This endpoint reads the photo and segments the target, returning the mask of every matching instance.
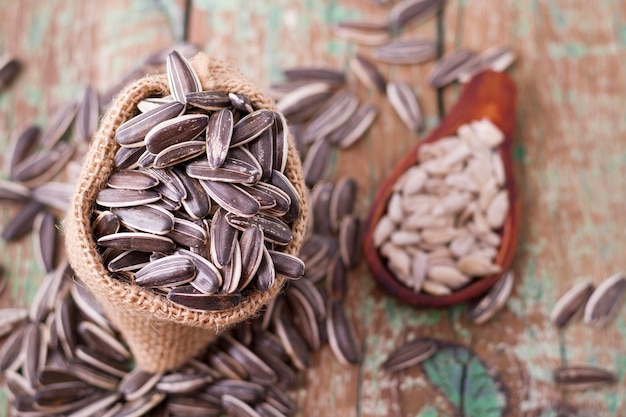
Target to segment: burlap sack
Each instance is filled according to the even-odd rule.
[[[110,277],[102,263],[92,235],[91,220],[97,192],[104,187],[114,168],[114,157],[118,147],[114,138],[117,127],[138,113],[135,105],[141,100],[149,96],[169,94],[166,75],[162,74],[143,78],[128,87],[122,92],[104,118],[87,154],[65,222],[66,245],[69,261],[75,271],[97,298],[111,321],[116,325],[128,344],[139,367],[150,372],[164,371],[182,364],[197,354],[211,342],[219,332],[254,315],[281,290],[285,278],[279,277],[269,291],[263,293],[255,292],[248,296],[235,308],[218,312],[197,312],[175,305],[162,296],[136,286],[126,284]],[[204,90],[216,90],[246,95],[257,108],[275,109],[274,104],[235,67],[211,58],[204,54],[199,54],[192,59],[192,64],[200,79]],[[290,135],[287,167],[285,173],[296,189],[300,197],[301,215],[293,224],[293,240],[284,250],[290,254],[297,254],[302,243],[306,225],[307,209],[305,201],[305,188],[300,160]]]

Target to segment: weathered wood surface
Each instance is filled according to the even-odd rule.
[[[442,311],[413,309],[388,297],[376,286],[363,265],[350,276],[349,312],[364,343],[365,360],[361,366],[341,366],[327,348],[315,358],[313,368],[302,377],[303,388],[297,393],[301,416],[418,416],[453,415],[450,406],[417,369],[393,376],[383,373],[379,366],[394,347],[421,334],[467,344],[500,378],[508,395],[510,416],[553,416],[562,405],[571,408],[571,416],[621,416],[626,414],[626,317],[624,311],[603,330],[577,323],[560,334],[547,320],[556,297],[587,276],[597,283],[613,272],[626,271],[624,231],[626,227],[626,73],[621,69],[626,59],[626,8],[621,0],[481,1],[449,0],[445,14],[446,51],[461,46],[479,51],[491,45],[510,45],[520,57],[512,72],[519,89],[515,157],[523,214],[521,241],[515,263],[516,286],[507,308],[488,324],[475,327],[465,319],[465,306]],[[0,49],[22,58],[26,68],[12,88],[0,94],[0,150],[6,149],[8,139],[35,120],[44,124],[51,112],[89,82],[102,90],[114,83],[150,53],[170,43],[181,35],[182,1],[164,0],[112,1],[0,1]],[[280,80],[280,67],[329,64],[343,69],[356,51],[367,53],[369,48],[357,47],[332,36],[330,23],[347,18],[384,18],[385,9],[363,0],[261,1],[195,0],[189,38],[217,57],[234,61],[250,77],[264,85]],[[351,87],[378,104],[382,113],[364,141],[335,156],[332,178],[345,174],[355,176],[360,186],[359,212],[365,214],[375,188],[419,137],[408,133],[382,96],[368,93],[351,77]],[[32,243],[28,237],[18,245],[0,244],[0,252],[11,285],[2,297],[2,305],[26,306],[43,274],[30,255]],[[616,371],[620,382],[611,388],[579,394],[563,394],[551,384],[551,369],[564,361],[592,363]],[[388,78],[408,80],[417,90],[431,129],[436,122],[436,94],[423,82],[431,64],[408,67],[380,66]],[[435,37],[435,21],[431,20],[407,33],[430,38]],[[455,87],[445,91],[448,108],[459,92]],[[0,220],[6,222],[11,211],[3,209]]]

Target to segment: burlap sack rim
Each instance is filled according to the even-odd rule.
[[[241,304],[231,309],[215,312],[206,312],[190,310],[175,304],[165,298],[150,291],[111,278],[102,263],[92,235],[91,216],[96,195],[103,185],[113,170],[115,152],[120,147],[114,139],[116,127],[136,114],[136,103],[149,96],[169,94],[166,74],[147,76],[127,87],[117,98],[103,119],[85,159],[65,223],[68,258],[75,271],[93,293],[121,309],[128,309],[131,304],[134,311],[130,314],[145,313],[149,320],[163,320],[189,326],[206,328],[219,331],[254,315],[282,289],[285,278],[278,275],[273,286],[264,293],[254,292],[243,299]],[[234,66],[209,57],[201,52],[190,61],[201,79],[203,90],[217,90],[246,95],[257,108],[276,110],[275,105]],[[306,189],[302,175],[301,162],[294,145],[293,136],[289,134],[288,162],[285,173],[298,192],[301,214],[292,226],[293,240],[285,249],[286,253],[297,255],[305,233],[308,213],[305,197]],[[226,75],[226,79],[216,79],[215,75]],[[86,166],[92,167],[87,171]]]

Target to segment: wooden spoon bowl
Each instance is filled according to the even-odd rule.
[[[520,203],[517,197],[514,179],[512,155],[512,139],[515,121],[515,111],[517,95],[514,81],[507,74],[490,71],[486,71],[474,77],[465,87],[459,100],[439,126],[434,130],[399,162],[391,174],[378,189],[365,225],[364,246],[365,256],[372,274],[379,284],[392,295],[415,306],[444,308],[473,299],[488,291],[510,266],[516,249],[519,228],[520,210]],[[501,245],[494,262],[502,267],[502,272],[474,280],[468,285],[446,296],[435,296],[420,292],[416,292],[402,284],[387,267],[373,241],[373,232],[381,217],[386,213],[388,201],[395,183],[405,171],[417,163],[417,156],[421,146],[455,134],[460,126],[486,117],[504,133],[505,139],[498,149],[504,163],[510,210],[504,225],[500,231]]]

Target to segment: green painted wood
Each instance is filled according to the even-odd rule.
[[[480,50],[492,45],[511,45],[520,57],[512,72],[520,90],[515,157],[523,212],[522,235],[515,265],[516,287],[506,309],[487,325],[475,326],[466,321],[464,305],[446,311],[416,310],[387,297],[377,288],[363,264],[350,275],[349,312],[364,343],[365,360],[359,367],[340,366],[327,348],[314,358],[312,369],[302,376],[303,387],[296,393],[302,416],[428,416],[453,414],[440,392],[432,388],[419,368],[391,376],[379,369],[391,349],[420,334],[469,345],[494,373],[498,374],[507,390],[510,416],[551,416],[563,404],[583,415],[620,416],[626,414],[626,320],[624,311],[602,331],[577,323],[559,334],[548,322],[549,311],[558,295],[587,276],[596,282],[615,272],[625,271],[626,179],[626,74],[621,68],[626,59],[626,8],[620,0],[480,1],[448,0],[445,15],[446,49],[458,46]],[[7,140],[33,121],[45,123],[50,113],[90,82],[102,90],[116,81],[148,54],[173,41],[180,32],[181,1],[165,0],[109,1],[29,0],[0,3],[0,49],[22,57],[27,67],[10,90],[0,93],[0,152],[6,149]],[[370,48],[354,46],[332,36],[331,24],[342,19],[362,18],[385,19],[385,9],[361,0],[280,0],[272,1],[194,0],[190,37],[213,56],[232,61],[263,86],[279,80],[281,66],[325,64],[343,68],[356,51],[367,54]],[[365,214],[375,188],[419,137],[408,134],[382,96],[367,92],[351,77],[350,87],[379,104],[381,114],[366,139],[353,148],[334,157],[333,177],[354,174],[360,187],[359,212]],[[2,305],[28,305],[42,274],[32,259],[30,238],[17,245],[0,244],[0,256],[12,285],[1,297]],[[564,360],[594,364],[616,370],[620,382],[614,387],[586,393],[562,395],[551,383],[550,370]],[[391,79],[406,79],[416,88],[431,128],[436,122],[436,94],[423,82],[433,64],[403,68],[381,65],[382,72]],[[434,37],[434,20],[408,31],[407,36]],[[459,88],[446,90],[446,103],[449,108],[458,95]],[[12,210],[1,209],[0,222],[5,223]]]

